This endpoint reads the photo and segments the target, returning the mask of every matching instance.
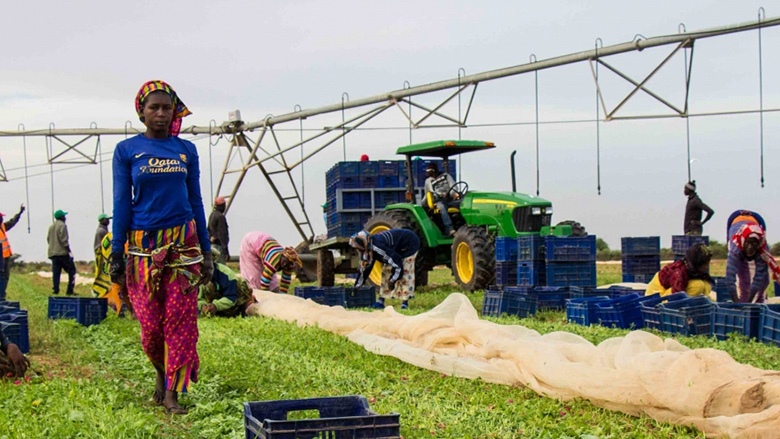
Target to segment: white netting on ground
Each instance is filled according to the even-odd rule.
[[[780,436],[780,372],[762,370],[736,362],[727,353],[714,349],[690,349],[671,339],[664,339],[643,331],[634,331],[623,337],[614,337],[595,346],[580,336],[564,332],[555,332],[543,335],[519,325],[502,325],[482,320],[465,295],[456,292],[432,310],[415,316],[405,316],[388,307],[383,311],[371,312],[347,310],[341,307],[328,307],[290,295],[276,294],[255,290],[255,296],[259,302],[250,308],[249,314],[297,322],[298,326],[313,325],[344,336],[374,353],[391,356],[419,367],[465,378],[481,378],[488,382],[525,386],[544,396],[565,400],[577,397],[584,398],[601,407],[634,415],[644,413],[655,419],[682,425],[693,425],[708,434],[740,438],[764,438]]]

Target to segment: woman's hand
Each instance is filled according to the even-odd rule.
[[[23,377],[27,369],[30,365],[29,359],[24,356],[16,344],[11,343],[7,347],[7,356],[9,360],[14,367],[17,377]]]
[[[203,259],[201,271],[201,279],[198,285],[203,285],[211,282],[214,271],[213,255],[211,251],[203,251]]]

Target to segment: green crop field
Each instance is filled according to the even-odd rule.
[[[201,361],[200,380],[182,400],[191,413],[179,417],[168,415],[151,401],[154,372],[141,350],[138,322],[111,316],[100,325],[84,328],[71,321],[50,321],[45,318],[50,281],[31,274],[14,273],[9,286],[9,300],[17,300],[29,311],[32,369],[29,381],[0,380],[0,438],[244,438],[242,402],[251,401],[360,394],[368,397],[373,409],[379,413],[400,412],[404,438],[692,438],[705,436],[696,430],[603,410],[581,400],[563,402],[541,397],[526,389],[450,377],[409,365],[392,358],[374,355],[336,335],[314,328],[301,329],[293,324],[262,318],[228,319],[201,319],[199,349]],[[738,361],[769,369],[780,369],[780,349],[738,338],[720,342],[703,337],[679,337],[682,343],[691,347],[714,347],[727,351]],[[561,330],[577,333],[596,343],[610,337],[625,334],[625,330],[567,325],[563,312],[542,312],[530,319],[490,318],[494,322],[525,325],[542,333]],[[447,269],[437,269],[430,275],[432,286],[421,288],[407,313],[418,313],[430,309],[456,289]],[[620,281],[620,265],[599,265],[599,284]],[[481,309],[482,292],[470,295],[475,308]],[[723,262],[713,264],[713,274],[723,274]],[[88,295],[88,287],[81,286],[78,293]]]

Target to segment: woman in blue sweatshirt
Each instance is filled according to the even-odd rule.
[[[190,113],[171,87],[163,81],[150,81],[143,85],[136,98],[136,112],[146,127],[146,132],[121,142],[115,148],[113,160],[114,221],[110,272],[113,282],[120,283],[126,281],[129,296],[141,325],[142,348],[157,371],[156,385],[153,397],[157,404],[164,405],[168,412],[176,414],[188,413],[178,404],[178,392],[187,392],[189,381],[196,381],[199,362],[196,347],[198,338],[197,319],[198,284],[211,279],[213,268],[211,252],[199,182],[199,158],[194,144],[178,137],[182,118]],[[126,269],[123,255],[126,241],[128,245]]]
[[[360,252],[362,261],[355,287],[360,288],[370,274],[376,262],[383,264],[379,299],[372,307],[383,309],[385,298],[397,298],[403,301],[401,309],[408,309],[408,300],[414,297],[415,281],[415,263],[417,254],[420,249],[420,241],[416,233],[405,229],[391,229],[372,235],[365,231],[358,232],[350,238],[349,244]]]

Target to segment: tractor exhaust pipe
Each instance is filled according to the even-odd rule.
[[[510,155],[511,174],[512,182],[512,192],[516,192],[516,181],[515,160],[515,156],[517,152],[515,149]]]

